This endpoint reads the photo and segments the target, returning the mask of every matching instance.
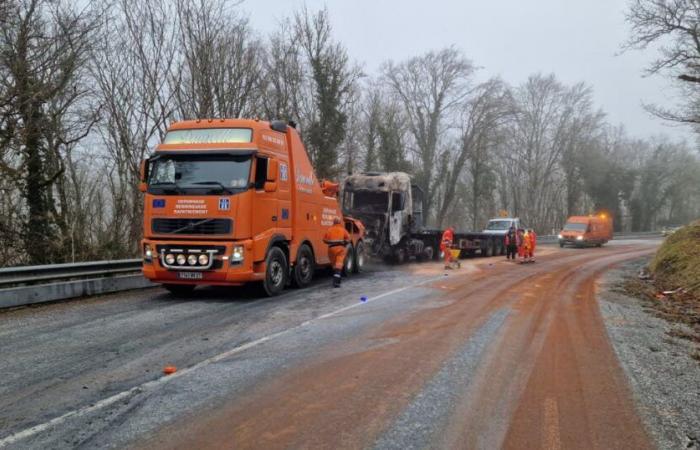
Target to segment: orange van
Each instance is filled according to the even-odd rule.
[[[334,185],[318,181],[299,134],[292,123],[237,119],[183,121],[172,124],[152,156],[141,164],[141,189],[145,194],[144,211],[143,274],[178,295],[188,294],[198,285],[238,285],[258,281],[269,296],[279,294],[289,283],[301,287],[309,285],[316,269],[330,264],[323,237],[335,217],[342,217]],[[364,262],[363,224],[356,220],[345,217],[344,222],[353,240],[348,245],[346,272],[358,271]]]
[[[567,244],[571,244],[578,247],[589,246],[601,246],[612,239],[613,233],[612,219],[603,213],[598,215],[582,216],[575,216],[569,217],[564,227],[558,236],[559,245],[562,247]]]

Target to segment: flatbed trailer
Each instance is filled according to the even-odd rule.
[[[460,249],[460,258],[464,258],[477,255],[487,257],[505,254],[505,249],[503,236],[484,233],[482,232],[460,231],[455,231],[452,249]],[[423,241],[434,248],[439,249],[443,231],[438,229],[424,229],[420,231],[412,234],[413,238]],[[438,258],[438,252],[435,252],[434,257]]]

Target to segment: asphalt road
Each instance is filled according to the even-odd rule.
[[[648,448],[653,446],[638,416],[625,379],[608,340],[595,297],[595,281],[601,273],[620,262],[653,252],[659,241],[619,241],[600,249],[561,249],[544,246],[536,264],[517,265],[500,258],[464,260],[462,269],[446,273],[437,262],[396,267],[379,266],[346,281],[340,291],[330,288],[330,278],[319,279],[310,289],[289,291],[274,299],[260,299],[239,289],[200,289],[190,300],[174,299],[160,288],[0,313],[0,448],[484,448]],[[161,374],[167,364],[179,368],[173,376]]]

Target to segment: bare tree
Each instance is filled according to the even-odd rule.
[[[659,55],[647,69],[647,73],[668,72],[683,84],[682,88],[686,94],[687,102],[683,111],[673,111],[651,105],[647,108],[655,114],[665,119],[688,123],[700,123],[700,3],[696,0],[635,0],[630,2],[626,17],[631,26],[631,35],[626,44],[626,48],[645,49],[653,44],[659,44],[660,48]]]
[[[161,0],[145,3],[134,0],[118,0],[105,16],[99,46],[95,48],[92,71],[96,87],[94,96],[102,106],[102,120],[98,129],[101,140],[109,156],[107,166],[102,170],[112,195],[111,233],[109,241],[110,252],[115,256],[134,255],[142,232],[142,197],[138,189],[139,163],[147,154],[151,146],[164,136],[168,120],[174,116],[177,105],[173,87],[179,85],[177,30],[171,23],[175,13],[173,4],[165,0]]]
[[[480,85],[471,93],[462,109],[462,123],[458,149],[449,159],[449,164],[442,173],[445,187],[438,214],[438,225],[442,226],[455,198],[459,182],[466,165],[469,176],[469,186],[471,193],[469,204],[472,215],[472,228],[477,229],[483,219],[480,214],[482,203],[488,198],[495,187],[494,175],[491,167],[493,158],[492,154],[501,137],[501,127],[512,115],[512,103],[509,90],[503,82],[497,79],[492,79]]]
[[[351,62],[346,50],[341,44],[333,40],[331,34],[332,30],[327,9],[312,13],[305,7],[294,15],[294,26],[295,38],[299,43],[304,54],[308,65],[308,73],[313,93],[313,112],[308,119],[305,130],[307,146],[319,177],[332,177],[338,173],[338,149],[346,136],[347,114],[346,110],[353,99],[353,92],[357,81],[362,75],[361,70]]]
[[[177,0],[178,40],[182,57],[182,80],[173,86],[177,95],[180,117],[185,118],[232,118],[252,115],[255,111],[255,99],[253,94],[258,87],[263,55],[261,44],[256,38],[246,19],[236,14],[234,8],[238,3],[232,5],[224,0]]]
[[[96,119],[87,109],[80,111],[88,92],[83,82],[84,72],[89,56],[96,20],[89,9],[77,10],[67,2],[40,0],[19,0],[3,3],[3,26],[0,32],[1,66],[2,117],[0,124],[0,157],[4,162],[0,167],[20,191],[26,206],[26,214],[22,214],[23,225],[21,235],[29,263],[49,263],[60,259],[60,221],[52,197],[54,185],[65,172],[63,156],[65,151],[87,135]]]
[[[468,95],[470,78],[474,71],[473,64],[456,49],[451,47],[438,51],[433,51],[397,64],[390,62],[384,66],[383,71],[387,84],[403,105],[415,146],[414,151],[418,161],[416,176],[417,183],[424,192],[423,210],[428,218],[433,208],[436,160],[440,138],[451,124],[447,117]]]
[[[290,21],[283,21],[275,33],[270,37],[264,52],[262,64],[263,68],[260,79],[259,94],[260,109],[267,118],[276,118],[301,122],[303,127],[306,121],[304,115],[305,108],[303,106],[304,99],[312,96],[306,78],[306,68],[301,48],[295,37]]]

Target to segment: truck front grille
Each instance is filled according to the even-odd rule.
[[[211,219],[201,218],[156,218],[152,220],[152,233],[169,234],[198,235],[219,235],[231,233],[232,227],[232,220],[224,218]]]

